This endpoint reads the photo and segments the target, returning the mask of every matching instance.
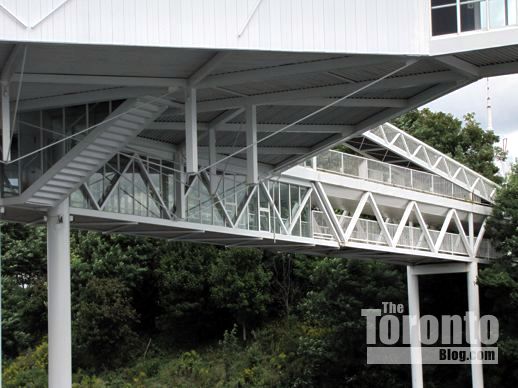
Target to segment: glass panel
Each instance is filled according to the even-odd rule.
[[[444,8],[432,9],[432,35],[434,36],[455,33],[457,32],[457,10],[456,6],[449,6]]]
[[[489,0],[489,1],[490,28],[497,28],[507,26],[507,25],[516,23],[516,20],[511,23],[510,17],[516,19],[516,4],[512,1],[502,0]]]
[[[282,220],[286,225],[286,222],[289,218],[290,211],[289,192],[289,185],[284,183],[280,183],[280,202],[279,211],[281,215]]]
[[[485,1],[476,2],[462,3],[460,12],[461,14],[461,32],[479,30],[485,28],[486,24],[486,6]]]

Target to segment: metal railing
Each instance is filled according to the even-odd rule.
[[[408,168],[393,165],[337,151],[328,151],[315,157],[316,159],[316,169],[318,170],[346,175],[409,189],[462,200],[480,202],[478,198],[474,197],[466,190],[437,175]],[[315,165],[312,160],[304,162],[306,167],[314,167]]]
[[[384,237],[380,226],[377,221],[360,218],[355,226],[350,238],[351,241],[374,245],[389,246]],[[405,226],[395,247],[407,249],[426,251],[431,251],[423,231],[418,227]],[[446,233],[439,249],[439,253],[448,254],[458,256],[469,256],[460,234],[452,233]],[[314,232],[313,237],[317,239],[331,240],[334,239],[332,229],[326,224],[324,213],[315,209],[312,213],[313,230]],[[498,257],[489,240],[483,239],[477,254],[478,258],[492,259]],[[343,215],[338,217],[340,225],[345,232],[351,221],[352,217]],[[395,234],[399,224],[385,223],[388,231],[392,238]],[[436,244],[440,231],[435,230],[429,230],[432,241]]]
[[[422,167],[430,173],[443,178],[480,198],[484,199],[489,202],[493,202],[497,190],[499,186],[494,182],[467,167],[423,142],[411,136],[388,122],[365,133],[366,138],[384,147],[388,148],[405,159],[409,160]]]

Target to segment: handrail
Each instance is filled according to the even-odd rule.
[[[333,150],[330,150],[315,157],[317,163],[306,162],[304,166],[319,170],[346,175],[406,188],[413,190],[474,202],[480,202],[479,198],[474,196],[467,190],[457,185],[438,175],[378,161]]]

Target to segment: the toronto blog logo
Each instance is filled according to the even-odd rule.
[[[366,320],[367,364],[408,364],[412,363],[433,364],[465,364],[469,363],[492,364],[498,364],[498,349],[496,345],[499,335],[499,323],[497,317],[490,315],[484,315],[479,318],[469,311],[462,315],[444,315],[440,316],[426,315],[419,317],[405,314],[404,305],[390,302],[383,302],[380,309],[362,309],[361,314]]]

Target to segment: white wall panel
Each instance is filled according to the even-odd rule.
[[[240,37],[239,32],[254,8],[258,0],[69,0],[61,7],[55,10],[65,0],[0,0],[0,4],[14,14],[16,18],[0,7],[0,40],[13,41],[32,41],[183,47],[231,48],[356,53],[427,54],[429,45],[429,11],[428,0],[263,0]],[[39,26],[33,24],[51,13]]]

